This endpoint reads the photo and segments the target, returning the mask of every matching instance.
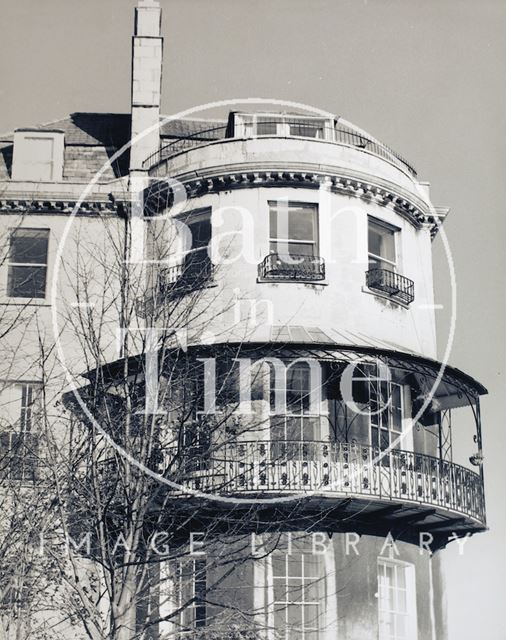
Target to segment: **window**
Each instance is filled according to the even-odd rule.
[[[321,280],[325,279],[325,265],[323,259],[318,256],[318,205],[294,202],[269,202],[269,254],[258,266],[258,275],[261,280],[301,280],[306,281]]]
[[[270,136],[303,137],[330,140],[334,140],[334,124],[331,119],[317,118],[309,116],[270,114],[261,113],[263,114],[235,114],[235,135],[248,137],[255,136]]]
[[[387,450],[391,445],[402,433],[402,422],[404,413],[403,400],[403,386],[396,382],[386,379],[385,373],[381,371],[376,364],[363,364],[357,366],[353,378],[353,399],[360,406],[368,408],[370,427],[370,442],[373,447],[377,447],[381,450]],[[394,448],[399,448],[399,443],[396,443]]]
[[[325,585],[325,567],[323,554],[314,553],[312,546],[312,536],[306,536],[302,539],[292,540],[287,549],[280,548],[274,551],[271,556],[273,589],[274,627],[277,633],[276,637],[283,640],[318,640],[319,634],[324,627]]]
[[[15,480],[34,481],[38,451],[37,412],[40,408],[41,386],[37,383],[4,383],[0,396],[0,412],[2,416],[0,423],[0,475],[2,479],[9,478]]]
[[[53,178],[53,166],[54,144],[54,139],[50,138],[26,137],[25,139],[30,146],[31,152],[30,164],[33,175],[38,179],[45,181],[51,181]]]
[[[282,459],[301,460],[314,457],[315,453],[309,443],[314,443],[320,441],[320,416],[311,416],[311,378],[312,372],[308,363],[302,362],[296,362],[290,366],[286,368],[286,386],[282,375],[275,375],[275,369],[271,364],[270,371],[270,400],[271,414],[270,423],[271,457],[275,459]],[[276,414],[276,395],[286,398],[286,410],[282,415]]]
[[[270,251],[281,256],[289,255],[294,258],[306,256],[318,256],[318,206],[313,204],[286,202],[270,202],[269,207]]]
[[[12,170],[12,180],[55,182],[61,181],[63,174],[64,148],[64,132],[60,130],[52,130],[46,129],[42,130],[18,129],[14,134],[14,144]]]
[[[416,610],[414,566],[396,561],[380,558],[378,562],[378,602],[379,624],[379,640],[416,640],[417,635],[416,622]]]
[[[18,298],[35,298],[44,299],[46,292],[47,266],[49,234],[48,229],[32,229],[20,228],[11,231],[8,270],[8,281],[7,292],[8,296]]]
[[[178,257],[178,264],[161,270],[161,278],[162,290],[170,297],[175,297],[192,292],[202,287],[212,279],[213,267],[209,254],[209,249],[212,236],[211,213],[209,209],[205,212],[196,215],[191,214],[180,222],[185,224],[190,232],[190,246],[180,246]]]
[[[177,563],[175,574],[176,578],[176,604],[178,609],[181,609],[179,616],[178,625],[182,632],[192,630],[206,625],[206,603],[205,605],[207,587],[206,566],[206,562],[205,558],[191,559],[185,557]]]
[[[396,271],[396,233],[400,230],[381,221],[369,217],[368,222],[368,251],[369,269],[384,269],[392,271]]]
[[[308,281],[323,280],[325,276],[325,267],[323,259],[318,256],[318,206],[314,204],[287,202],[269,202],[269,255],[259,264],[258,273],[260,280]]]
[[[183,428],[183,447],[182,454],[184,457],[184,468],[186,472],[200,471],[208,469],[210,462],[211,433],[210,428],[203,419],[199,422],[195,420]]]
[[[385,450],[399,437],[402,432],[402,417],[403,413],[402,400],[402,386],[393,382],[379,381],[375,381],[371,384],[370,391],[370,398],[371,442],[372,446]],[[395,448],[399,448],[399,443],[397,443]]]

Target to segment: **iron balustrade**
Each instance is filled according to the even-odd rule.
[[[385,269],[371,269],[366,272],[366,284],[369,289],[385,293],[392,298],[403,303],[408,304],[414,301],[414,281],[393,271]]]
[[[163,161],[172,157],[184,151],[205,145],[210,142],[226,138],[227,125],[220,126],[211,128],[188,135],[180,138],[176,138],[166,145],[162,147],[156,152],[150,155],[143,163],[143,168],[148,169],[157,165]]]
[[[208,247],[203,247],[198,249],[194,249],[188,252],[180,263],[161,269],[160,273],[162,294],[169,295],[169,296],[182,293],[186,293],[200,289],[212,280],[214,270],[214,266],[209,256]]]
[[[308,138],[366,150],[408,171],[413,176],[417,175],[416,170],[403,157],[388,146],[375,139],[344,126],[333,126],[326,124],[321,124],[318,120],[290,118],[283,117],[277,120],[260,120],[256,122],[251,132],[245,132],[240,136],[229,135],[228,125],[224,124],[178,138],[163,146],[144,161],[143,166],[146,170],[152,168],[182,152],[203,146],[211,142],[224,139],[261,137],[302,138]]]
[[[185,489],[217,493],[226,495],[247,492],[256,494],[292,492],[301,494],[311,492],[383,499],[427,505],[459,513],[485,524],[485,509],[483,485],[480,475],[462,466],[428,455],[398,449],[382,452],[379,448],[357,443],[311,441],[238,441],[212,447],[191,447],[180,453],[171,452],[170,477]]]
[[[323,258],[316,256],[293,254],[285,254],[271,253],[265,257],[263,261],[258,265],[258,279],[265,280],[302,281],[317,281],[325,279],[325,264]]]
[[[156,308],[161,305],[165,300],[179,297],[199,290],[213,282],[214,266],[209,256],[207,246],[189,251],[180,262],[160,269],[159,283],[157,288],[148,289],[143,296],[138,297],[135,304],[136,313],[141,319],[156,313]]]

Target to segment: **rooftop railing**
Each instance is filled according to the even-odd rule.
[[[461,514],[485,524],[485,510],[483,486],[480,475],[462,466],[427,455],[398,449],[383,452],[376,447],[354,443],[310,441],[240,441],[212,449],[208,447],[190,447],[178,455],[178,472],[172,473],[172,479],[179,483],[183,488],[226,495],[246,494],[315,493],[363,497],[427,505]]]
[[[347,127],[327,124],[320,124],[318,120],[290,118],[285,117],[281,120],[263,120],[256,122],[254,127],[244,127],[234,136],[229,135],[229,127],[225,124],[217,126],[178,138],[173,140],[148,157],[143,164],[145,169],[152,168],[182,152],[208,144],[214,141],[231,138],[281,137],[314,139],[366,150],[398,166],[416,176],[416,170],[399,154],[385,144]]]

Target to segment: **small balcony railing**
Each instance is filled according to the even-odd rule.
[[[207,247],[189,251],[179,263],[160,269],[159,285],[157,289],[150,289],[136,300],[135,308],[138,316],[144,318],[155,313],[157,307],[163,304],[164,300],[177,298],[199,290],[213,282],[214,266],[209,257]]]
[[[455,512],[485,523],[485,510],[482,480],[478,474],[464,467],[427,455],[396,449],[385,453],[373,446],[351,443],[304,441],[247,441],[227,444],[216,448],[192,447],[177,455],[173,463],[179,469],[172,476],[183,488],[226,495],[245,493],[253,494],[306,493],[311,492],[371,498],[428,505]]]
[[[386,294],[393,299],[405,304],[409,304],[414,301],[414,282],[408,278],[390,270],[384,269],[371,269],[366,272],[366,284],[369,289]]]
[[[295,281],[319,281],[325,279],[325,264],[323,258],[317,256],[273,253],[266,256],[262,262],[258,265],[258,276],[260,280]]]
[[[161,269],[161,288],[163,292],[170,296],[184,294],[201,288],[210,282],[213,277],[213,264],[209,256],[207,247],[192,250],[186,254],[181,262],[175,265]]]

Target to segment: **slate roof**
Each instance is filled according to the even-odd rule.
[[[47,131],[54,130],[62,131],[65,135],[65,145],[100,146],[121,148],[129,139],[131,120],[130,114],[101,113],[97,112],[76,112],[65,118],[40,125],[27,127],[27,129]],[[225,125],[227,121],[221,120],[213,120],[183,119],[181,120],[171,120],[164,123],[161,128],[161,137],[178,138],[183,137]],[[10,132],[0,136],[0,142],[12,142],[14,133]]]
[[[116,151],[122,148],[130,140],[131,114],[88,112],[76,112],[65,118],[39,125],[19,128],[31,131],[60,131],[64,133],[65,150],[64,181],[70,180],[85,181],[90,179]],[[206,134],[206,138],[215,139],[222,138],[226,121],[218,120],[183,119],[164,122],[161,127],[161,138],[168,139],[185,137],[219,127],[219,132]],[[13,132],[0,135],[0,180],[9,180],[12,166]],[[110,170],[104,174],[104,179],[111,179],[126,175],[128,171],[129,155],[127,150]]]

